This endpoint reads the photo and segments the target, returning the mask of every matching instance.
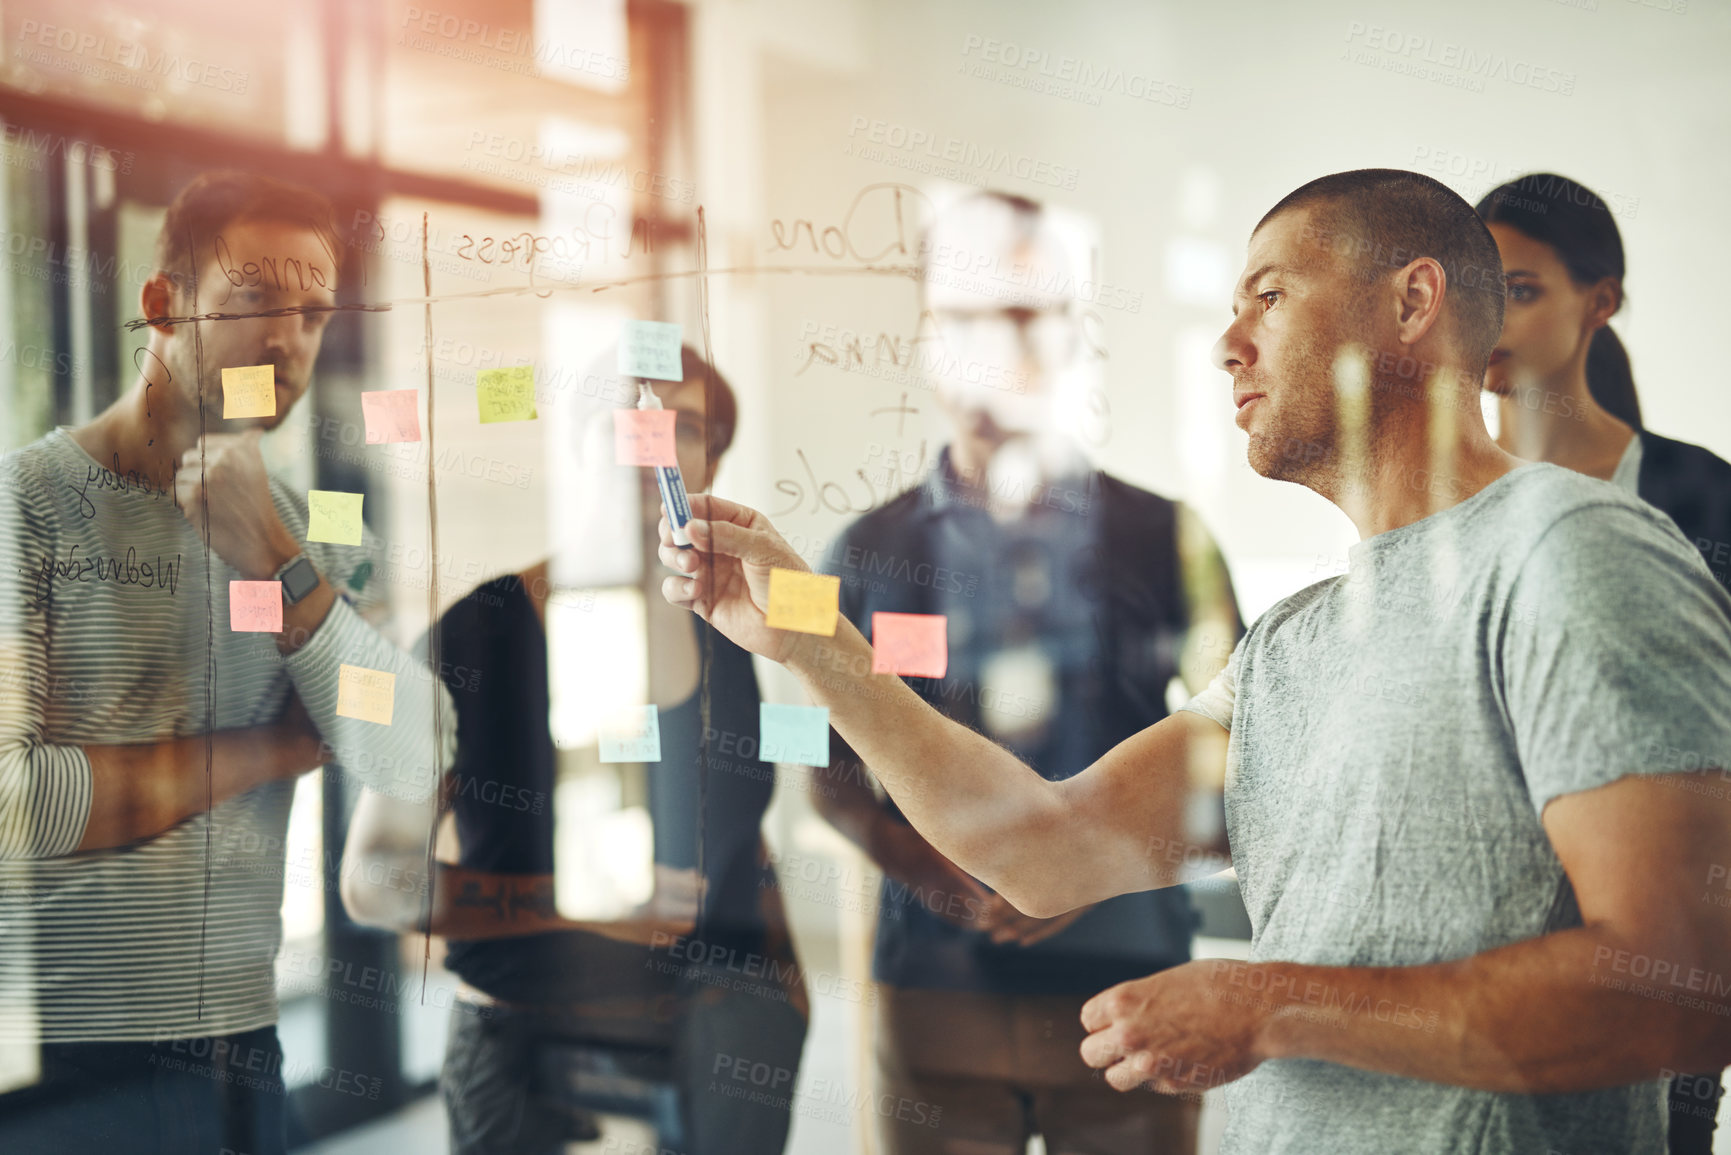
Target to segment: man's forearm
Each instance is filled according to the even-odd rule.
[[[516,875],[477,871],[438,862],[435,867],[431,933],[458,940],[492,939],[574,929],[578,925],[559,916],[554,899],[554,883],[551,874]]]
[[[320,749],[316,737],[272,724],[217,732],[209,736],[210,774],[206,776],[207,737],[196,735],[145,744],[82,747],[92,769],[91,808],[79,852],[120,846],[162,833],[190,817],[267,782],[292,777],[320,765]]]
[[[1445,1084],[1512,1093],[1553,1093],[1605,1088],[1658,1078],[1662,1070],[1717,1070],[1731,1060],[1731,981],[1689,960],[1663,960],[1643,954],[1598,928],[1576,928],[1445,963],[1411,967],[1351,968],[1217,962],[1215,997],[1261,1005],[1268,1015],[1262,1031],[1268,1058],[1309,1058]]]

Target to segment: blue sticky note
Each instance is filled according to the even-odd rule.
[[[767,762],[795,763],[815,767],[828,767],[830,750],[829,735],[829,714],[826,707],[788,705],[760,703],[760,759]]]
[[[657,707],[651,704],[624,711],[602,728],[599,738],[599,760],[604,763],[619,763],[658,762],[661,758],[660,739]]]
[[[645,378],[677,382],[683,380],[681,353],[681,326],[677,323],[628,320],[623,323],[618,349],[617,370],[622,377]]]

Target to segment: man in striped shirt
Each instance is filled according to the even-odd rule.
[[[194,180],[170,207],[157,243],[157,272],[142,288],[143,315],[153,319],[137,380],[88,425],[58,429],[0,461],[0,1087],[23,1087],[0,1104],[0,1150],[281,1151],[285,1139],[273,965],[280,943],[286,830],[296,777],[331,759],[377,790],[422,800],[450,760],[450,742],[435,750],[431,713],[440,683],[369,624],[383,601],[372,574],[370,534],[358,546],[309,541],[307,499],[265,472],[259,442],[306,391],[333,303],[340,249],[328,230],[329,204],[311,191],[245,173],[208,173]],[[280,582],[281,632],[231,629],[231,581]],[[268,365],[275,376],[244,417],[226,417],[222,369]],[[391,675],[366,708],[357,708],[344,666]],[[190,323],[176,317],[280,313]]]

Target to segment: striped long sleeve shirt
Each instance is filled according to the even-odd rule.
[[[423,798],[451,760],[454,735],[435,750],[432,695],[446,694],[442,709],[451,718],[449,694],[423,665],[384,639],[362,615],[383,599],[370,575],[377,541],[369,533],[360,547],[307,542],[303,551],[343,595],[307,643],[285,658],[269,634],[231,631],[228,582],[240,576],[213,552],[208,552],[172,497],[117,476],[87,455],[63,429],[0,459],[0,1041],[72,1041],[156,1039],[229,1033],[276,1021],[273,964],[280,945],[287,821],[295,783],[277,780],[230,799],[152,838],[121,848],[77,853],[92,804],[92,774],[85,746],[147,743],[272,722],[296,691],[340,764],[368,786],[402,796]],[[396,675],[390,725],[336,714],[340,667],[344,663]],[[306,502],[273,478],[272,499],[286,528],[305,542]]]

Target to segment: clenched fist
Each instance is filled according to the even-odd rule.
[[[248,580],[266,580],[301,550],[298,544],[282,523],[274,506],[260,448],[261,430],[257,428],[238,433],[206,434],[179,459],[175,479],[175,499],[181,511],[205,541],[227,563]]]

